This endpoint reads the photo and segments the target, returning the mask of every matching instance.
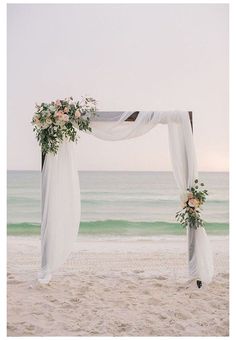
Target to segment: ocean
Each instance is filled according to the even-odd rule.
[[[102,172],[85,172],[80,173],[81,199],[81,220],[79,234],[113,235],[128,236],[133,235],[137,236],[174,235],[185,235],[185,230],[175,221],[175,214],[180,208],[178,192],[172,172]],[[8,171],[8,184],[7,197],[8,201],[7,218],[7,229],[8,235],[40,235],[41,199],[41,173],[37,171]],[[199,174],[199,179],[204,182],[209,194],[207,201],[204,206],[202,214],[208,234],[227,235],[229,230],[229,185],[228,173],[204,172]]]

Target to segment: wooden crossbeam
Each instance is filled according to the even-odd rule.
[[[136,111],[130,115],[126,120],[127,121],[135,121],[138,116],[138,115],[140,111]],[[192,130],[193,132],[193,115],[192,111],[188,111]],[[42,171],[43,167],[45,159],[45,154],[42,153],[41,162],[41,169]]]

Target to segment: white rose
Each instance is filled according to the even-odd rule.
[[[55,112],[56,111],[56,107],[54,105],[50,105],[49,108],[49,109],[51,112]]]
[[[46,121],[47,124],[50,125],[52,124],[52,120],[49,118],[47,118]]]

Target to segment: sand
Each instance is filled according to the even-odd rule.
[[[186,268],[186,241],[184,237],[136,238],[106,238],[91,236],[81,236],[76,244],[73,252],[68,261],[53,278],[49,285],[41,285],[35,280],[39,266],[40,242],[38,237],[19,237],[9,236],[8,241],[8,319],[7,336],[227,336],[229,332],[229,291],[228,268],[228,236],[212,236],[211,241],[214,253],[215,275],[213,282],[198,289],[195,282],[188,279]]]

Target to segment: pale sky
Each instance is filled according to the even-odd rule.
[[[135,110],[192,110],[194,114],[194,133],[199,169],[203,171],[228,171],[228,4],[145,4],[115,5],[111,4],[15,5],[8,5],[8,169],[40,170],[40,150],[30,124],[34,109],[35,102],[40,103],[72,96],[76,99],[83,95],[93,96],[98,102],[98,109],[106,111]],[[78,146],[79,162],[80,170],[144,170],[157,171],[171,170],[166,126],[158,126],[146,135],[132,140],[119,142],[105,142],[82,133]]]

